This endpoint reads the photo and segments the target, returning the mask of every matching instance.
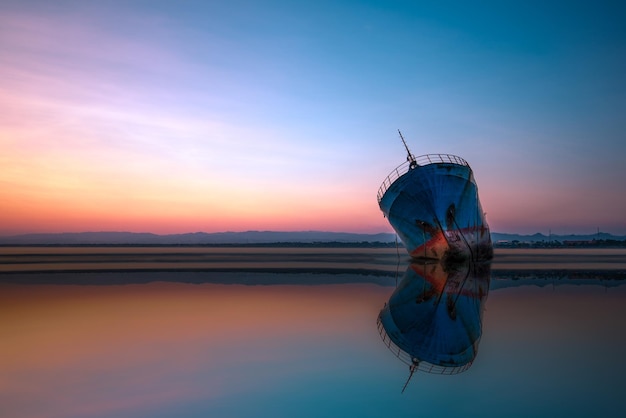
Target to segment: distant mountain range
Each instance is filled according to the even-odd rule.
[[[324,243],[328,242],[347,243],[359,243],[363,242],[374,243],[391,243],[396,241],[396,235],[392,233],[364,234],[335,232],[308,231],[294,232],[259,231],[248,231],[244,232],[231,232],[209,233],[200,232],[181,234],[160,235],[148,233],[114,232],[51,233],[39,234],[28,234],[0,237],[0,245],[198,245],[292,243]],[[493,242],[504,241],[536,242],[545,241],[586,241],[595,239],[606,240],[626,240],[626,236],[617,236],[606,233],[583,235],[554,235],[548,236],[541,234],[527,235],[500,233],[491,233]]]
[[[111,245],[115,244],[126,245],[194,245],[241,244],[290,243],[310,243],[333,242],[347,243],[370,242],[395,242],[395,234],[390,233],[368,234],[311,231],[293,232],[259,231],[247,231],[245,232],[231,232],[209,233],[200,232],[180,234],[160,235],[150,233],[108,232],[59,233],[45,234],[28,234],[5,237],[0,237],[0,244],[7,245],[52,245],[56,244],[67,245],[89,245],[100,244]]]
[[[540,233],[536,233],[531,235],[526,235],[491,232],[492,241],[495,243],[499,241],[516,241],[525,242],[558,241],[562,242],[565,241],[580,241],[603,240],[616,240],[621,241],[626,240],[626,236],[618,236],[603,232],[594,234],[579,235],[575,234],[563,235],[545,235]]]

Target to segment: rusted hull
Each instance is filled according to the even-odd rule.
[[[439,162],[413,167],[393,181],[379,198],[380,208],[404,244],[411,257],[455,261],[468,259],[478,261],[491,259],[493,254],[490,232],[479,200],[478,191],[471,168],[467,165],[448,162]]]

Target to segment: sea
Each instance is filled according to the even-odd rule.
[[[291,251],[281,265],[284,250],[255,253],[254,262],[245,263],[236,250],[202,251],[204,263],[185,257],[196,250],[172,250],[178,258],[154,250],[118,249],[113,263],[110,249],[92,250],[88,259],[75,258],[80,251],[71,248],[62,250],[38,249],[0,251],[0,418],[143,417],[561,417],[626,416],[626,273],[623,252],[568,255],[567,262],[532,263],[547,253],[521,253],[525,263],[493,264],[452,266],[412,263],[387,248],[381,257],[372,249],[366,259],[355,250],[328,249],[301,253]],[[132,264],[137,253],[151,266]]]

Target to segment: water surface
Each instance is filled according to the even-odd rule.
[[[501,416],[577,417],[623,415],[626,367],[626,288],[620,271],[577,273],[571,278],[560,269],[517,276],[493,270],[481,307],[481,334],[471,366],[459,374],[443,375],[416,371],[403,393],[410,369],[382,342],[376,318],[399,285],[406,266],[402,264],[398,277],[387,272],[250,272],[169,272],[44,273],[0,276],[0,417],[243,417],[274,416],[278,417]]]

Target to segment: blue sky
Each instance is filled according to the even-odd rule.
[[[262,229],[372,232],[391,231],[376,206],[376,190],[386,175],[406,158],[396,130],[401,129],[416,155],[439,152],[460,155],[471,163],[492,231],[574,233],[605,231],[626,235],[625,137],[626,73],[626,7],[617,2],[333,2],[267,1],[187,2],[151,1],[69,2],[3,1],[0,5],[0,127],[1,165],[0,213],[11,223],[0,228],[0,234],[78,230],[122,230],[176,232]]]

